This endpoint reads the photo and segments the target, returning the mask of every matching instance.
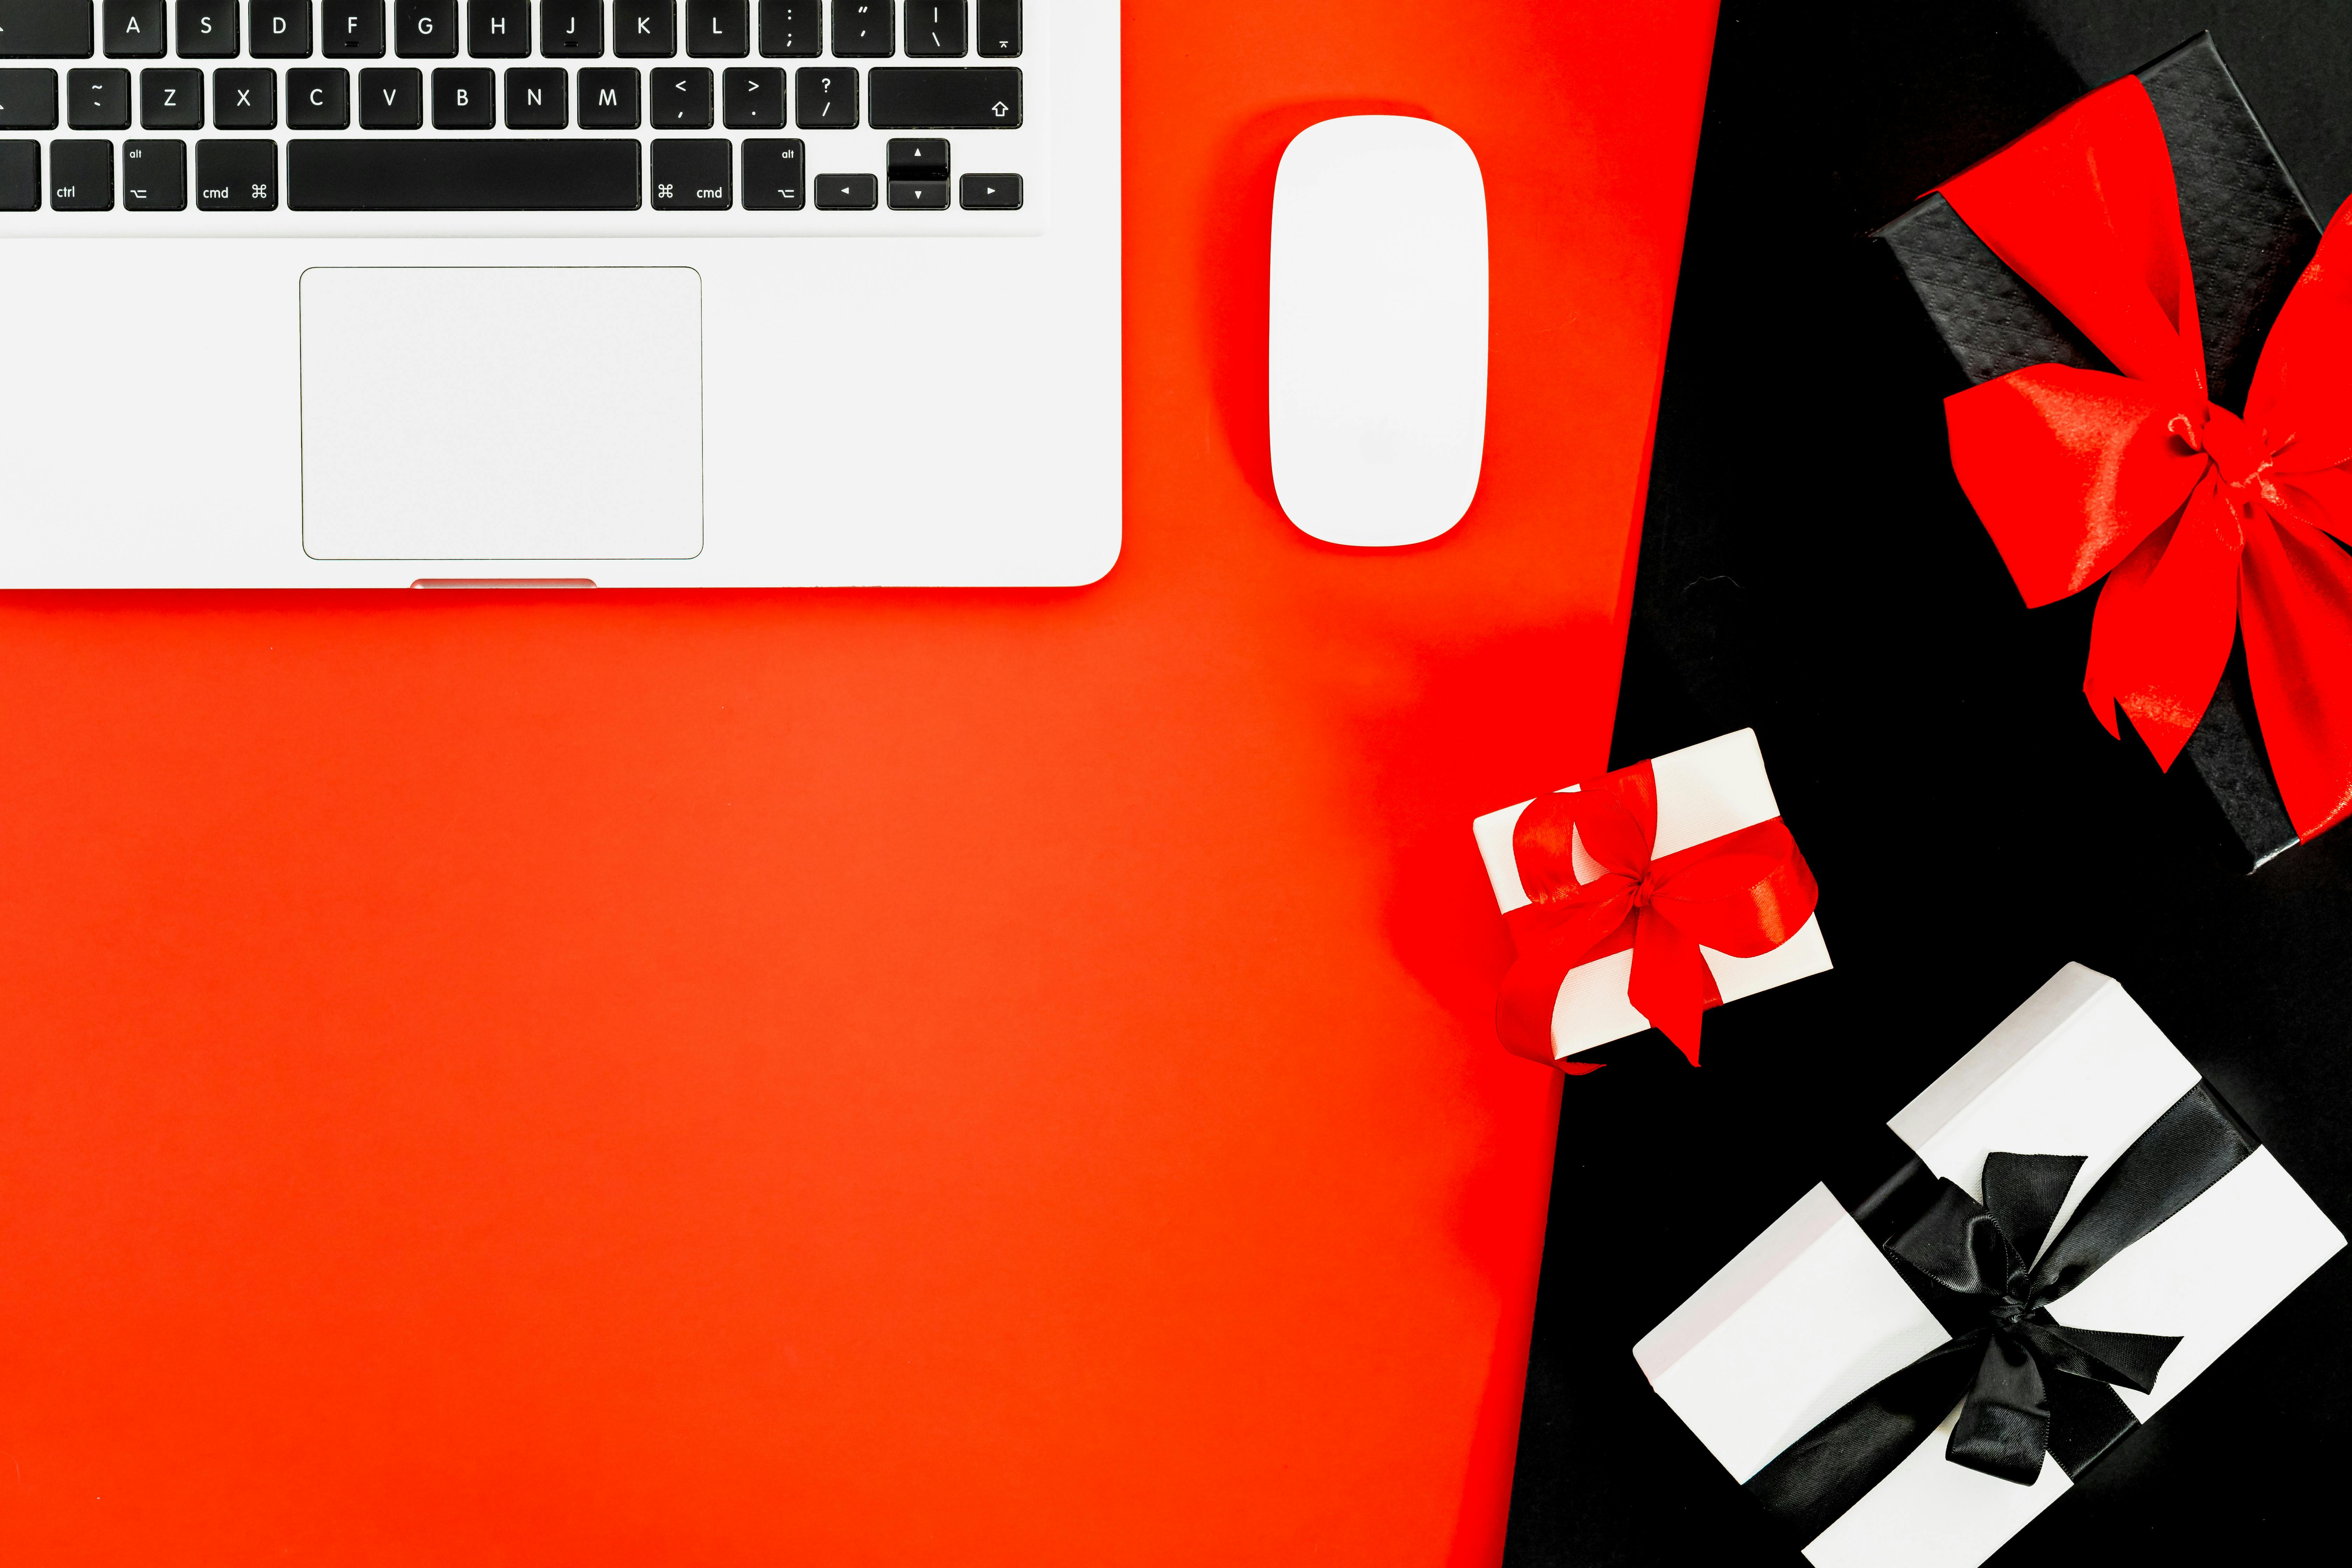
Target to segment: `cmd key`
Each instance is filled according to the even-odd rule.
[[[95,47],[95,14],[90,0],[0,0],[0,58],[82,58],[93,57]]]

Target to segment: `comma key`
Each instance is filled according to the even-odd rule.
[[[177,212],[186,209],[187,153],[185,142],[175,140],[126,142],[123,155],[123,206],[130,211]]]
[[[214,212],[273,211],[278,206],[278,144],[272,140],[203,140],[196,143],[195,167],[199,210]]]

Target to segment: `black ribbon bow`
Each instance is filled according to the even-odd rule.
[[[2110,1384],[2147,1392],[2178,1338],[2080,1329],[2056,1323],[2046,1308],[2210,1187],[2260,1145],[2215,1092],[2200,1081],[2134,1142],[2095,1185],[2047,1251],[2041,1247],[2084,1161],[2083,1157],[1991,1152],[1985,1163],[1981,1205],[1948,1179],[1934,1179],[1916,1158],[1848,1207],[1953,1339],[1859,1395],[1799,1439],[1745,1483],[1753,1497],[1810,1541],[1889,1474],[1959,1404],[1960,1413],[1946,1451],[1948,1460],[2023,1485],[2035,1482],[2046,1454],[2076,1477],[2137,1424]]]

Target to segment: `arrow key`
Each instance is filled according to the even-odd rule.
[[[965,174],[961,180],[961,205],[968,211],[1019,211],[1024,205],[1024,186],[1023,177],[1017,174]]]
[[[849,211],[873,210],[877,206],[878,183],[877,177],[869,174],[819,175],[814,182],[817,207],[821,210]]]

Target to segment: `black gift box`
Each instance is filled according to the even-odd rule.
[[[2241,413],[2269,329],[2318,245],[2321,230],[2208,35],[2201,35],[2137,72],[2160,120],[2172,162],[2205,343],[2212,401]],[[1978,384],[2044,362],[2108,371],[2115,368],[2045,300],[1999,260],[1939,195],[1932,195],[1878,230],[1963,373]],[[2185,754],[2251,870],[2298,843],[2263,751],[2240,645]]]

